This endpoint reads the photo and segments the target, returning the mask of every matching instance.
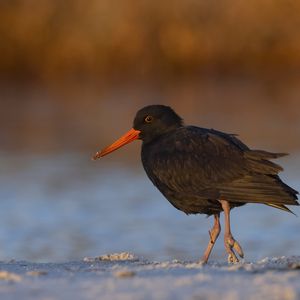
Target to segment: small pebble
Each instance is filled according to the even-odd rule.
[[[20,275],[13,273],[12,273],[5,271],[0,271],[0,280],[5,280],[10,281],[17,282],[21,281],[22,277]]]
[[[41,270],[33,270],[35,271],[30,271],[26,272],[27,275],[32,276],[36,276],[47,275],[48,273],[47,271]]]
[[[113,273],[115,277],[122,278],[126,278],[133,277],[137,274],[133,271],[125,270],[119,270],[121,271],[117,271]]]

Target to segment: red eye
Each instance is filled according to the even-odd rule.
[[[146,119],[144,119],[146,123],[151,123],[153,121],[153,117],[149,115],[146,117],[144,118]]]

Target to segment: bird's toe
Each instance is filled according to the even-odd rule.
[[[244,253],[240,244],[230,235],[227,235],[224,240],[225,248],[228,254],[228,263],[235,263],[239,262],[239,259],[237,257],[236,253],[242,258],[244,258]]]
[[[241,258],[244,258],[244,253],[240,244],[235,240],[234,243],[233,248]]]
[[[228,255],[228,259],[227,259],[229,264],[236,263],[240,262],[239,261],[239,260],[233,251]]]

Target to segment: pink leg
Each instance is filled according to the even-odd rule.
[[[205,251],[201,260],[201,263],[207,263],[208,260],[211,252],[218,237],[221,230],[219,219],[219,214],[215,214],[214,217],[214,225],[211,231],[209,231],[210,239],[210,240]]]
[[[224,200],[219,200],[222,206],[224,213],[225,225],[224,242],[225,248],[228,254],[228,262],[231,263],[235,263],[239,261],[234,251],[235,250],[238,255],[242,258],[244,257],[244,254],[242,249],[239,243],[233,238],[230,227],[230,205],[228,201]]]

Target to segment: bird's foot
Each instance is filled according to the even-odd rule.
[[[242,258],[244,258],[244,254],[242,248],[239,243],[235,240],[231,234],[227,234],[229,235],[225,235],[224,240],[225,248],[228,254],[228,263],[235,263],[239,262],[239,259],[237,257],[236,253]]]
[[[206,258],[202,257],[197,263],[199,266],[203,266],[206,265],[208,260]]]

